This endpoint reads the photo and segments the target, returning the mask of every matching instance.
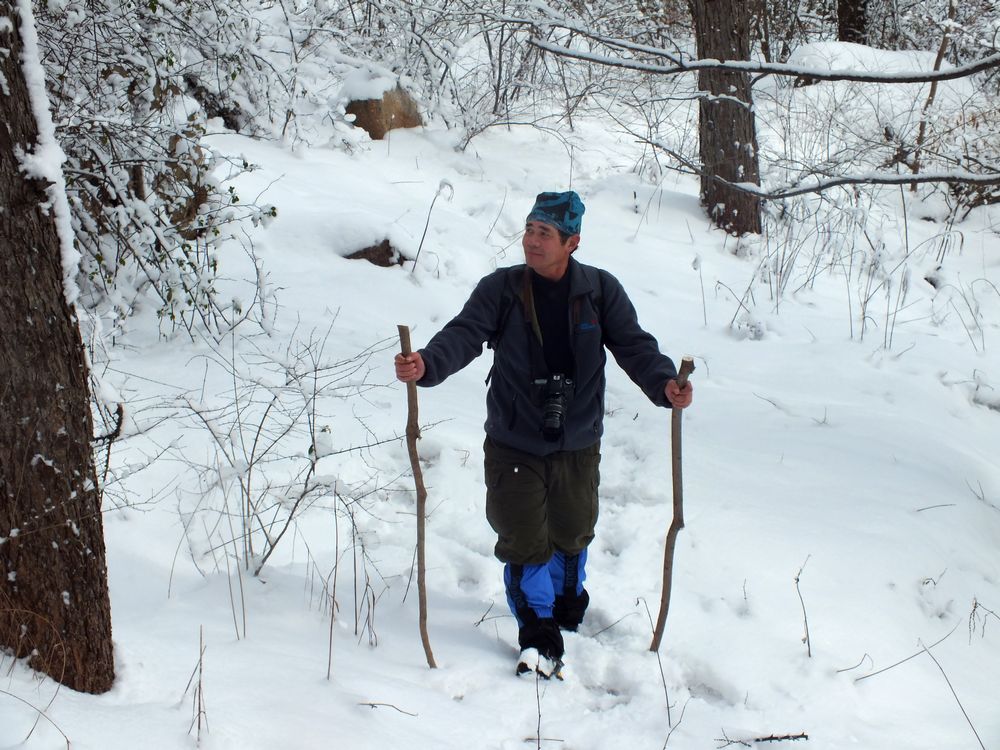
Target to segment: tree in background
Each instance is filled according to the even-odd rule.
[[[699,150],[702,167],[700,196],[702,204],[719,227],[735,235],[761,232],[761,200],[751,193],[734,189],[729,183],[748,183],[759,185],[758,149],[750,79],[747,73],[707,69],[699,71]],[[694,23],[698,58],[725,61],[748,60],[750,53],[750,5],[739,0],[691,0],[690,7]]]
[[[868,44],[868,35],[867,0],[838,0],[837,7],[838,41]]]
[[[0,644],[60,682],[76,690],[97,693],[109,690],[115,677],[101,507],[91,443],[93,435],[85,357],[77,320],[65,294],[62,249],[55,218],[53,185],[26,169],[26,161],[40,152],[38,107],[47,107],[43,85],[37,79],[30,89],[25,73],[31,65],[36,79],[41,75],[37,54],[22,66],[26,46],[33,52],[34,29],[29,3],[0,2],[0,44],[10,52],[0,56],[3,90],[0,94],[0,286],[0,578]]]

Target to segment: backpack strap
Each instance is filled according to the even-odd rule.
[[[495,350],[502,336],[506,326],[517,297],[513,290],[512,277],[516,272],[516,268],[512,271],[510,270],[505,273],[503,286],[498,310],[497,323],[493,334],[487,342],[487,347]]]
[[[495,351],[503,334],[514,306],[519,298],[513,290],[513,278],[516,274],[516,266],[513,270],[508,270],[505,274],[498,311],[497,322],[493,335],[487,340],[487,347]],[[494,363],[491,367],[485,380],[485,384],[489,385],[496,365],[494,359]]]

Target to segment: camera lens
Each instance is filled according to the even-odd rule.
[[[565,410],[565,380],[562,375],[554,375],[547,381],[543,406],[542,432],[544,437],[547,441],[556,441],[562,436],[564,424]]]

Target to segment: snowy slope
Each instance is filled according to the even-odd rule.
[[[153,320],[134,322],[128,345],[112,351],[104,378],[130,403],[132,438],[114,454],[119,468],[165,450],[164,456],[123,483],[133,507],[112,508],[105,517],[118,665],[118,685],[108,696],[74,695],[5,658],[0,710],[0,748],[79,748],[417,748],[706,748],[775,735],[809,734],[802,747],[931,750],[980,746],[1000,747],[994,668],[1000,660],[1000,566],[1000,466],[996,460],[998,352],[1000,256],[996,213],[979,212],[958,228],[965,243],[944,257],[941,290],[922,279],[937,266],[939,224],[912,221],[904,233],[897,192],[879,221],[888,278],[908,247],[926,246],[906,257],[907,296],[888,337],[885,293],[875,294],[861,337],[862,255],[848,279],[844,256],[811,272],[804,258],[778,307],[769,297],[761,243],[737,243],[711,228],[697,204],[697,185],[685,177],[650,186],[632,174],[639,147],[586,119],[563,140],[531,127],[488,131],[458,153],[446,132],[401,132],[351,153],[287,148],[220,134],[213,145],[258,164],[241,189],[278,206],[278,219],[253,239],[277,302],[271,336],[247,329],[214,354],[206,341],[158,340]],[[422,462],[431,512],[428,522],[429,630],[439,669],[427,670],[417,631],[415,583],[409,582],[414,540],[413,495],[405,446],[400,440],[320,459],[319,470],[337,484],[301,518],[256,579],[235,569],[240,543],[212,548],[213,540],[234,538],[219,489],[200,493],[193,465],[215,461],[214,442],[190,410],[226,402],[233,383],[224,363],[265,354],[287,362],[290,343],[325,336],[328,361],[377,350],[344,384],[373,386],[349,400],[326,396],[318,404],[338,449],[401,433],[406,419],[405,391],[391,376],[397,323],[410,325],[418,348],[458,310],[480,276],[520,260],[519,230],[536,191],[574,188],[587,203],[579,260],[606,268],[622,280],[647,327],[671,356],[694,355],[696,403],[684,416],[686,521],[677,549],[673,600],[660,660],[647,649],[660,591],[663,537],[670,522],[669,413],[653,407],[611,363],[602,468],[602,509],[589,567],[592,607],[579,635],[568,635],[566,681],[552,684],[513,677],[517,626],[508,615],[483,505],[481,465],[487,354],[437,389],[420,389]],[[385,238],[418,264],[385,269],[342,256]],[[238,278],[248,263],[236,246],[222,264]],[[305,441],[271,469],[279,475],[309,448]],[[336,580],[338,611],[331,631],[327,588]],[[252,358],[247,368],[266,380],[275,374]],[[205,698],[199,732],[195,686]],[[46,712],[25,743],[36,716],[27,703]]]

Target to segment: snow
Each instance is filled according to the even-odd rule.
[[[530,41],[534,47],[566,57],[613,67],[621,67],[654,74],[675,74],[683,71],[694,72],[707,68],[714,68],[751,73],[808,78],[819,80],[874,81],[889,83],[908,83],[955,80],[996,67],[1000,62],[1000,55],[993,54],[960,66],[943,65],[939,71],[933,68],[934,53],[917,52],[915,65],[906,66],[904,61],[915,62],[912,52],[889,53],[889,66],[884,70],[878,62],[885,51],[863,45],[829,42],[805,44],[800,49],[808,50],[799,64],[792,60],[787,63],[689,58],[644,45],[625,43],[615,40],[610,46],[647,53],[666,61],[670,65],[661,65],[587,51],[535,37]],[[586,37],[592,35],[585,30],[571,25],[560,24]],[[832,67],[831,59],[843,63],[844,67]],[[929,60],[925,68],[918,63]],[[598,41],[605,41],[601,36],[593,36]]]
[[[38,141],[30,153],[19,153],[20,167],[28,177],[44,180],[50,184],[46,189],[54,216],[61,247],[64,288],[68,304],[73,305],[80,293],[75,281],[75,273],[80,261],[80,255],[74,246],[73,233],[64,177],[61,168],[66,157],[56,137],[45,87],[45,74],[42,67],[37,34],[30,0],[17,0],[18,14],[21,20],[22,67],[30,98],[32,111],[38,126]]]
[[[354,100],[381,99],[383,95],[397,85],[397,77],[387,70],[382,70],[372,65],[354,70],[345,77],[338,96],[346,102]]]
[[[803,258],[780,300],[769,297],[776,272],[756,239],[738,243],[713,228],[697,205],[697,181],[676,175],[652,186],[631,172],[641,147],[598,120],[578,117],[565,143],[538,128],[491,129],[457,152],[454,135],[433,130],[393,131],[390,143],[369,143],[353,152],[298,148],[220,133],[211,145],[261,166],[243,177],[240,191],[278,206],[278,217],[253,240],[279,304],[268,335],[245,328],[216,348],[204,341],[160,340],[153,318],[134,320],[126,345],[112,350],[103,378],[129,407],[128,440],[112,447],[113,475],[105,518],[117,669],[115,688],[101,697],[74,693],[1,657],[0,747],[100,749],[237,748],[491,749],[714,748],[734,740],[808,733],[792,747],[931,750],[980,746],[1000,747],[993,666],[1000,657],[1000,468],[996,459],[1000,250],[995,209],[978,210],[956,227],[964,242],[945,247],[943,225],[914,219],[894,190],[868,209],[882,254],[837,246],[814,267]],[[488,353],[435,389],[420,389],[421,457],[428,498],[427,542],[429,635],[439,669],[428,670],[418,636],[414,560],[414,494],[405,444],[406,394],[391,372],[398,324],[409,325],[417,348],[457,312],[481,275],[520,260],[519,231],[536,192],[573,188],[588,205],[578,259],[608,269],[624,283],[644,324],[674,359],[693,354],[695,402],[684,414],[684,528],[678,537],[670,612],[660,657],[647,651],[660,592],[664,535],[671,521],[669,412],[653,407],[612,361],[609,365],[600,518],[587,572],[592,604],[579,634],[568,634],[564,682],[515,678],[516,626],[507,611],[484,508],[481,449]],[[244,547],[237,512],[255,421],[275,393],[290,410],[315,391],[322,436],[313,480],[326,488],[281,541],[257,578],[236,566]],[[293,430],[265,471],[273,485],[258,497],[276,507],[294,496],[284,484],[309,462],[310,436]],[[322,362],[348,362],[328,384],[286,381],[307,341],[322,342]],[[342,256],[387,237],[412,263],[384,269]],[[229,278],[256,278],[252,264],[235,245],[219,259]],[[233,416],[232,384],[254,382],[239,393],[243,420]],[[905,303],[893,310],[904,270],[910,279]],[[338,610],[331,628],[328,588],[335,586]],[[936,288],[922,279],[932,272],[949,281]],[[452,200],[436,201],[446,180]]]

